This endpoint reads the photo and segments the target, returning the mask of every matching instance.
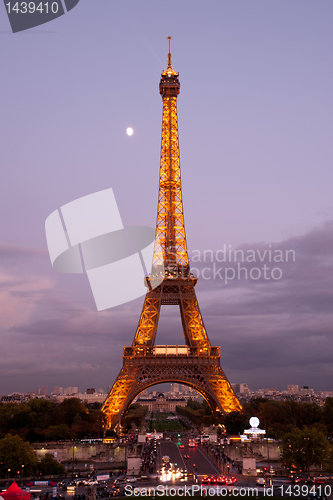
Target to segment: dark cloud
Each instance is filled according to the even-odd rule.
[[[46,249],[33,248],[1,242],[0,243],[0,262],[4,260],[18,260],[36,258],[49,258],[48,253]]]
[[[302,235],[292,236],[279,243],[261,243],[242,245],[236,250],[256,250],[263,257],[265,250],[295,250],[295,261],[275,263],[283,272],[280,280],[233,279],[226,285],[222,279],[199,280],[196,290],[208,335],[212,344],[221,346],[221,365],[231,382],[246,382],[253,388],[272,386],[282,389],[292,383],[312,386],[316,389],[332,390],[333,314],[332,310],[333,296],[333,222],[328,222]],[[91,300],[76,300],[73,290],[64,290],[64,283],[57,285],[37,274],[24,281],[13,273],[1,284],[3,293],[26,313],[15,318],[15,308],[9,317],[9,324],[3,325],[1,334],[0,393],[32,389],[36,386],[74,385],[83,389],[90,386],[106,387],[112,384],[122,365],[122,347],[132,343],[140,315],[143,298],[107,311],[97,313]],[[178,306],[163,306],[156,340],[157,344],[183,344],[184,340]],[[267,256],[263,262],[242,262],[249,272],[251,267],[270,266]],[[213,262],[193,262],[201,274],[203,268],[212,266]],[[236,268],[237,262],[221,263],[220,267]],[[88,283],[84,282],[89,294]]]
[[[316,389],[332,390],[333,314],[332,308],[333,298],[333,223],[329,222],[303,235],[291,237],[279,243],[271,244],[262,243],[237,247],[243,250],[245,255],[247,250],[259,251],[261,256],[269,249],[295,250],[295,261],[276,263],[282,270],[281,280],[265,280],[262,276],[260,280],[243,279],[233,279],[226,284],[221,279],[209,280],[201,279],[197,290],[207,329],[212,343],[221,346],[222,366],[238,373],[237,380],[247,382],[256,387],[265,385],[266,374],[275,372],[276,381],[273,386],[281,388],[292,382],[302,385],[316,384]],[[249,270],[254,267],[270,266],[267,258],[262,262],[244,262],[240,264]],[[211,269],[213,263],[199,262],[196,266],[200,274],[205,266]],[[222,268],[226,267],[237,269],[237,262],[219,263]]]

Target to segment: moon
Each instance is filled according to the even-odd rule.
[[[128,136],[132,136],[134,132],[133,128],[129,127],[126,129],[126,132]]]

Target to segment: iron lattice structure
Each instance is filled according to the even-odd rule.
[[[156,229],[156,236],[152,270],[147,280],[148,291],[145,298],[138,326],[132,346],[123,348],[123,367],[104,404],[102,410],[105,414],[108,427],[114,427],[120,424],[134,398],[145,389],[158,383],[175,382],[188,385],[198,391],[208,401],[216,420],[221,413],[241,410],[241,406],[220,365],[220,348],[211,346],[200,311],[194,288],[198,280],[190,271],[186,241],[182,197],[177,112],[177,98],[180,91],[179,74],[174,71],[171,64],[170,37],[167,69],[162,72],[159,88],[163,101],[163,108],[159,192]],[[155,346],[155,341],[161,307],[166,304],[179,305],[185,344],[178,346]],[[158,286],[153,288],[154,279],[163,273],[163,282]]]

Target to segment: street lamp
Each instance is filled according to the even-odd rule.
[[[73,450],[72,465],[72,482],[74,479],[74,453],[75,445],[75,441],[73,441]]]
[[[8,476],[7,474],[8,484],[9,482],[11,469],[9,467],[8,470]]]
[[[24,464],[22,464],[21,467],[21,489],[23,485],[23,478],[24,468]]]

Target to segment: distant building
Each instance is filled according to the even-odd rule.
[[[86,394],[95,394],[96,391],[95,388],[87,388],[86,390]]]
[[[137,402],[143,405],[147,405],[149,411],[158,412],[172,412],[176,410],[176,406],[186,406],[187,402],[185,398],[178,397],[180,398],[167,397],[162,393],[158,393],[155,397],[151,398],[143,398],[141,397],[137,398]]]
[[[93,393],[79,393],[81,392],[71,394],[55,395],[54,393],[54,397],[57,402],[61,402],[65,399],[73,397],[75,397],[79,399],[83,402],[94,403],[99,402],[97,403],[102,403],[106,400],[107,394],[103,392],[96,392],[95,389]]]
[[[180,394],[184,394],[186,396],[193,396],[198,395],[198,392],[194,389],[190,387],[182,385],[180,386],[180,390],[179,392]]]
[[[297,385],[288,385],[287,387],[289,395],[290,394],[298,394],[299,392],[299,386]]]
[[[259,389],[258,392],[261,396],[262,397],[270,396],[274,396],[280,393],[277,388],[268,388],[266,389]]]
[[[33,392],[37,395],[42,395],[46,396],[47,394],[47,387],[44,387],[40,388]]]
[[[249,392],[248,384],[242,383],[237,383],[235,384],[231,384],[231,385],[233,389],[236,394],[248,394]]]
[[[78,393],[77,397],[81,399],[81,401],[85,401],[89,403],[93,403],[97,402],[100,403],[104,403],[108,394],[101,392],[102,393],[98,392],[95,391],[95,392],[88,394],[89,393],[83,394]]]
[[[314,394],[314,390],[309,388],[309,386],[304,386],[300,389],[300,393],[302,396],[306,396],[310,395],[309,396]]]
[[[3,403],[10,403],[8,402],[20,403],[28,401],[29,398],[23,394],[17,393],[13,393],[13,394],[0,397],[0,401]]]
[[[63,393],[63,387],[54,387],[53,394],[56,395],[62,395]]]

